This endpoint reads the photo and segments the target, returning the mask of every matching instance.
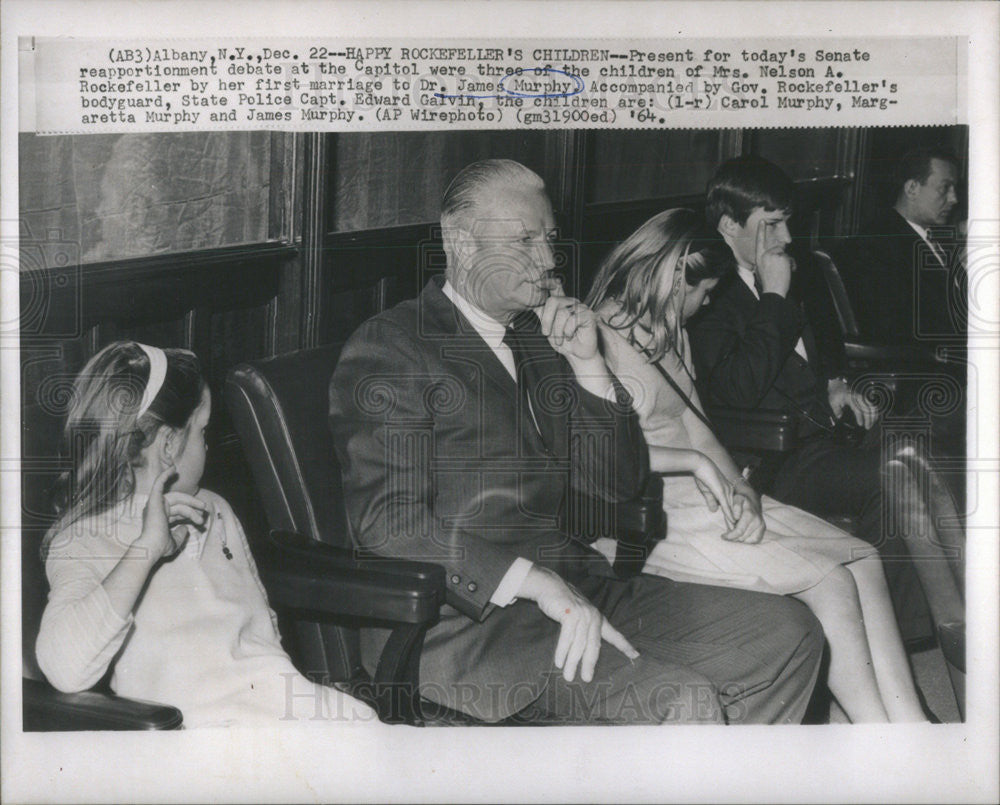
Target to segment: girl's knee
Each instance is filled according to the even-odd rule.
[[[831,570],[817,586],[819,591],[840,596],[856,596],[857,590],[854,567],[859,562],[855,562],[848,566],[839,565]]]
[[[853,579],[865,582],[879,582],[884,583],[885,579],[884,567],[880,555],[876,552],[854,561],[846,567]]]

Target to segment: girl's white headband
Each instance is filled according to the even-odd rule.
[[[150,367],[149,378],[142,396],[137,414],[137,418],[142,416],[148,409],[163,385],[167,368],[167,358],[162,349],[140,343],[136,344],[142,349],[149,359]]]

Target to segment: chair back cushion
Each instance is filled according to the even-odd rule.
[[[314,539],[343,547],[351,546],[343,500],[341,476],[328,427],[328,385],[341,350],[341,344],[333,344],[241,364],[231,370],[226,379],[224,392],[226,405],[247,457],[270,528],[295,531]],[[295,621],[295,641],[289,647],[300,670],[317,681],[326,683],[356,678],[361,668],[358,629],[350,624],[336,625]]]
[[[344,547],[350,546],[342,495],[341,477],[328,427],[328,385],[342,345],[336,344],[281,355],[236,366],[228,375],[225,387],[226,404],[246,453],[271,529],[291,530],[318,540]]]
[[[848,340],[856,340],[859,336],[859,330],[856,318],[841,274],[830,255],[821,251],[814,251],[813,256],[820,268],[829,290],[836,313],[842,336]]]

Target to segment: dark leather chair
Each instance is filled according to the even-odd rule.
[[[381,719],[388,722],[424,723],[417,692],[419,657],[426,629],[437,620],[445,589],[443,568],[436,565],[362,555],[351,546],[342,499],[341,479],[327,425],[327,386],[341,348],[335,345],[243,364],[232,369],[225,380],[224,394],[227,410],[240,437],[272,532],[269,540],[250,543],[271,602],[301,614],[285,637],[294,643],[300,671],[315,681],[336,685],[377,707]],[[393,629],[372,679],[361,664],[359,631],[361,624]],[[300,561],[314,564],[306,584],[286,577],[284,562],[274,545],[293,546]],[[331,618],[319,612],[321,602],[334,598],[343,604],[343,610]]]
[[[910,345],[881,343],[867,337],[861,332],[844,277],[838,267],[838,262],[852,263],[856,260],[849,245],[835,242],[830,244],[830,251],[836,255],[836,260],[827,251],[815,250],[809,256],[822,274],[843,340],[849,371],[856,374],[868,370],[888,371],[896,373],[912,369],[943,368],[947,362],[946,354],[938,354],[934,350]]]
[[[965,718],[966,631],[964,593],[965,536],[951,495],[938,478],[927,458],[913,451],[904,449],[886,463],[889,481],[897,492],[897,507],[890,515],[900,520],[895,526],[925,536],[928,549],[914,551],[911,560],[927,601],[938,644],[945,660],[960,716]]]
[[[349,537],[340,472],[328,427],[328,385],[342,345],[333,344],[234,366],[225,381],[225,403],[246,453],[270,528],[299,534],[296,544],[303,550],[326,556],[326,566],[317,566],[313,584],[323,585],[327,593],[358,602],[349,619],[300,621],[295,630],[306,675],[339,682],[375,704],[382,719],[389,722],[463,724],[479,723],[466,715],[420,700],[418,670],[423,638],[444,599],[444,578],[441,566],[378,557],[354,548]],[[661,498],[655,478],[641,499],[618,507],[612,515],[624,545],[616,569],[625,574],[640,569],[645,545],[666,531]],[[360,628],[395,626],[371,680],[360,661]],[[253,547],[262,577],[272,599],[278,580],[270,556]],[[545,724],[543,713],[523,712],[501,724]],[[299,588],[297,607],[307,611],[318,590]],[[419,612],[415,612],[412,597],[427,592]],[[335,559],[338,579],[324,577]],[[345,586],[341,594],[334,591],[337,584]]]
[[[883,402],[893,417],[912,418],[917,411],[923,419],[928,417],[926,411],[934,411],[930,419],[937,472],[943,473],[957,509],[964,510],[966,490],[964,470],[966,429],[964,400],[968,380],[962,350],[954,346],[933,348],[903,344],[877,343],[859,331],[846,279],[838,268],[838,262],[845,261],[849,267],[848,275],[858,273],[856,246],[849,240],[830,242],[830,249],[836,260],[824,251],[813,252],[811,256],[821,271],[840,329],[843,342],[848,373],[862,389],[867,387],[873,398]]]

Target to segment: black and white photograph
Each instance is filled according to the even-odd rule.
[[[998,57],[962,27],[933,29],[933,3],[866,5],[917,13],[912,49],[841,21],[827,44],[818,30],[757,32],[778,6],[862,12],[856,4],[713,3],[688,28],[600,33],[601,12],[674,10],[696,19],[693,4],[579,3],[582,43],[562,34],[550,8],[536,35],[479,30],[505,5],[508,29],[539,4],[475,4],[481,23],[443,33],[425,18],[411,36],[373,12],[353,39],[326,19],[267,38],[256,29],[207,49],[223,6],[206,3],[206,28],[174,19],[170,30],[61,32],[19,16],[4,55],[3,717],[5,801],[737,801],[988,801],[996,795],[997,377],[996,102],[968,89]],[[757,9],[762,17],[743,36],[732,18],[713,36],[708,21]],[[966,20],[997,18],[983,3],[962,3]],[[273,3],[290,14],[341,5]],[[459,6],[416,2],[433,18]],[[951,107],[922,109],[921,97],[950,99]],[[406,17],[410,4],[371,4]],[[140,5],[162,18],[169,3]]]

